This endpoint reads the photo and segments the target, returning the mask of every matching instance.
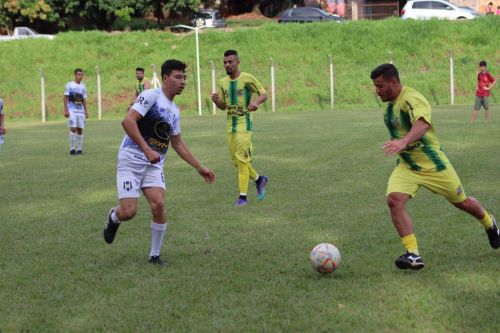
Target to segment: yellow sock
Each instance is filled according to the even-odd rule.
[[[416,238],[414,233],[411,234],[400,238],[403,244],[403,245],[408,252],[413,253],[417,255],[419,255],[418,247]]]
[[[493,226],[493,222],[488,212],[485,209],[485,216],[481,219],[479,220],[481,224],[486,228],[484,229],[488,229]]]
[[[254,182],[257,179],[258,175],[256,171],[251,164],[252,163],[248,163],[249,174],[249,178],[253,180]]]
[[[249,170],[248,163],[245,163],[238,160],[237,163],[238,164],[239,182],[240,195],[247,195],[248,191],[249,174]]]

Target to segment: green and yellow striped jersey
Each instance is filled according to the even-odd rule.
[[[227,106],[227,132],[232,133],[248,131],[252,131],[252,112],[248,112],[248,106],[252,98],[253,94],[261,95],[267,93],[261,83],[252,75],[248,73],[241,72],[237,79],[233,80],[228,76],[220,80],[219,97]]]
[[[388,103],[384,116],[384,120],[392,139],[400,139],[407,135],[415,121],[422,117],[431,126],[421,139],[408,145],[407,149],[399,153],[398,163],[402,163],[415,171],[440,171],[444,170],[449,162],[446,156],[442,150],[431,121],[431,109],[430,105],[423,95],[417,91],[409,87],[404,87],[395,101]]]
[[[142,80],[136,80],[136,86],[135,84],[136,92],[139,94],[143,92],[145,90],[144,81],[149,80],[145,77],[144,76]]]

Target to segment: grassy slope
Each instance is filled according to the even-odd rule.
[[[170,223],[162,254],[171,264],[166,270],[146,265],[149,243],[149,212],[143,198],[136,218],[122,226],[112,246],[102,241],[102,229],[108,209],[116,202],[115,177],[116,152],[123,133],[117,120],[90,121],[86,130],[85,156],[67,155],[67,130],[63,121],[42,125],[12,122],[0,155],[0,254],[0,331],[5,332],[401,332],[498,332],[499,251],[492,251],[478,222],[424,189],[409,203],[426,269],[416,272],[398,272],[392,261],[403,251],[386,209],[384,194],[386,182],[395,160],[383,157],[381,146],[388,136],[378,109],[355,112],[311,112],[256,115],[255,167],[270,176],[267,199],[259,205],[252,195],[250,205],[238,211],[232,205],[237,194],[236,174],[227,156],[223,117],[183,117],[183,136],[195,153],[217,172],[218,182],[209,187],[171,151],[166,161],[167,189],[166,200]],[[469,107],[436,109],[433,118],[444,147],[469,193],[499,214],[498,188],[499,142],[492,140],[500,123],[498,116],[488,125],[468,126]],[[315,244],[326,241],[339,245],[344,263],[333,276],[323,277],[309,269],[308,253]]]
[[[226,48],[237,48],[241,54],[242,70],[252,72],[269,88],[271,83],[269,65],[271,56],[276,64],[277,92],[277,105],[280,110],[308,110],[329,107],[328,53],[334,56],[336,79],[336,103],[339,108],[373,107],[377,105],[369,77],[370,70],[379,63],[388,61],[388,51],[391,51],[405,83],[415,87],[425,93],[433,104],[444,105],[449,104],[449,50],[453,48],[456,58],[456,103],[471,104],[473,100],[476,68],[479,60],[486,59],[495,75],[500,72],[500,17],[489,17],[472,21],[454,22],[405,22],[395,19],[380,21],[362,21],[343,24],[279,25],[273,22],[257,28],[239,29],[233,31],[215,30],[205,31],[200,35],[202,88],[204,112],[210,112],[209,94],[211,89],[210,60],[214,60],[217,66],[218,77],[222,77],[221,55]],[[9,117],[40,117],[40,84],[38,68],[45,68],[47,92],[47,106],[51,117],[60,117],[62,107],[61,96],[66,82],[72,79],[73,68],[81,67],[87,71],[86,80],[90,94],[89,103],[95,117],[96,111],[96,93],[95,66],[100,65],[102,73],[105,117],[120,114],[132,97],[135,66],[146,66],[151,77],[150,64],[155,63],[159,65],[167,58],[180,58],[189,64],[189,85],[178,103],[189,112],[196,112],[195,57],[195,39],[193,34],[181,35],[153,31],[125,33],[113,35],[92,31],[59,34],[54,41],[36,40],[17,41],[0,44],[0,95],[6,100]],[[266,110],[271,109],[268,101]],[[499,102],[495,96],[492,102]]]

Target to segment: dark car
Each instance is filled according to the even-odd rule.
[[[313,7],[298,7],[294,8],[290,8],[283,11],[279,17],[278,23],[291,23],[295,22],[299,23],[312,22],[342,22],[342,18],[336,15],[331,15],[325,11],[319,8]]]

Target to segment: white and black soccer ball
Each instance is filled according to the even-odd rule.
[[[310,253],[310,262],[314,270],[320,273],[324,274],[328,274],[334,272],[339,266],[341,262],[341,256],[340,252],[337,247],[329,243],[322,243],[315,246]]]

